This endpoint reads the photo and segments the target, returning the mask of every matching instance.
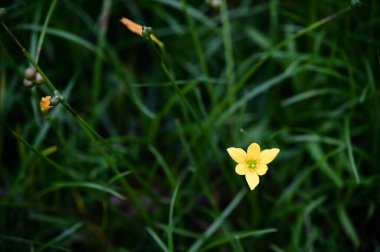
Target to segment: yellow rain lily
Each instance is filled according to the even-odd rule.
[[[40,103],[40,107],[41,111],[45,112],[46,111],[47,111],[53,107],[52,105],[51,107],[51,96],[45,96],[47,97],[42,97]]]
[[[231,157],[237,164],[235,168],[235,172],[240,175],[245,175],[246,180],[251,190],[255,189],[255,188],[259,183],[259,176],[266,174],[268,168],[267,164],[273,161],[275,157],[276,157],[280,150],[276,148],[268,149],[261,151],[260,146],[256,143],[252,143],[248,148],[246,153],[243,149],[232,147],[227,149],[227,151]]]

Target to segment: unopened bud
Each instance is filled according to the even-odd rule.
[[[35,80],[37,84],[42,84],[44,81],[44,79],[41,74],[37,72]]]
[[[29,88],[33,87],[35,84],[34,82],[26,79],[24,79],[23,82],[24,87]]]
[[[211,0],[210,3],[211,6],[216,9],[221,7],[221,1],[219,0]]]
[[[33,67],[29,67],[25,70],[24,77],[24,78],[28,80],[33,81],[36,79],[36,71]]]

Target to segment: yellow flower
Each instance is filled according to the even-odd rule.
[[[273,161],[275,157],[276,157],[280,150],[276,148],[268,149],[260,151],[260,147],[257,143],[253,143],[248,147],[247,152],[240,148],[236,148],[232,147],[227,149],[227,151],[233,160],[238,163],[235,168],[235,172],[240,175],[245,175],[246,180],[251,190],[253,190],[259,183],[259,176],[263,175],[267,172],[268,168],[267,164]]]
[[[46,111],[47,111],[53,107],[52,105],[51,107],[51,96],[45,96],[47,97],[42,97],[40,103],[40,107],[41,111],[45,112]]]

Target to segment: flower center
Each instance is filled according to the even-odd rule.
[[[252,171],[255,167],[256,169],[257,161],[256,160],[249,160],[247,161],[248,169],[249,167]]]

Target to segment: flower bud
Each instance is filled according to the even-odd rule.
[[[121,22],[132,32],[138,35],[142,36],[142,26],[136,23],[131,20],[124,17],[122,17],[120,21]]]
[[[211,7],[215,8],[216,9],[221,7],[221,0],[211,0],[210,3]]]
[[[36,76],[35,80],[37,84],[42,84],[44,81],[44,79],[41,74],[37,72],[36,75]]]
[[[25,70],[24,77],[24,78],[28,80],[33,81],[36,79],[36,71],[33,67],[29,67]]]
[[[27,79],[24,79],[23,82],[24,87],[29,88],[33,87],[35,84],[34,82]]]

